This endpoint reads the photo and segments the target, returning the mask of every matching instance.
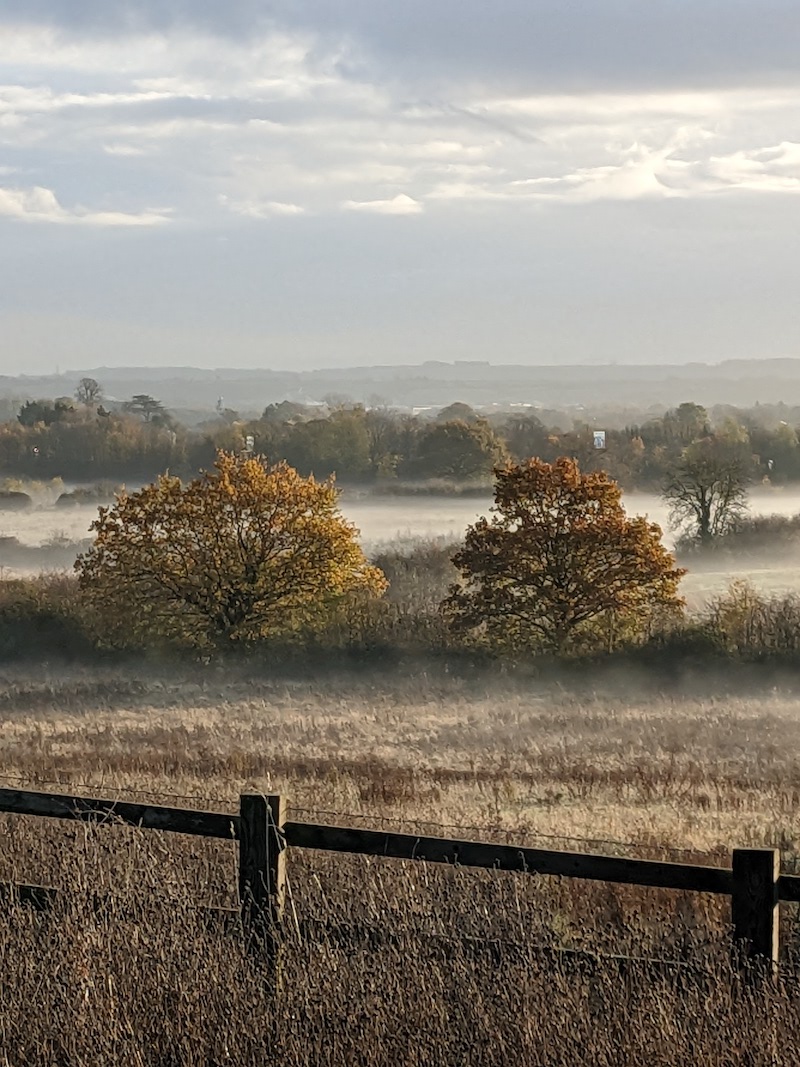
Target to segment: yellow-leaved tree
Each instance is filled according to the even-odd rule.
[[[467,530],[465,544],[452,559],[462,578],[442,606],[456,628],[480,631],[493,643],[519,649],[539,646],[551,652],[562,652],[579,644],[613,647],[617,636],[642,634],[656,612],[681,610],[682,602],[676,590],[684,572],[661,542],[661,527],[642,517],[628,517],[621,502],[621,488],[604,472],[582,473],[575,459],[561,457],[552,464],[536,459],[496,470],[495,503],[491,519],[482,518]]]
[[[101,509],[93,527],[95,543],[75,562],[82,593],[106,640],[115,644],[171,642],[212,650],[321,626],[344,599],[358,592],[379,596],[387,585],[381,572],[369,564],[359,545],[356,528],[341,515],[335,484],[302,477],[284,462],[269,466],[262,458],[243,458],[219,451],[213,468],[187,484],[167,474],[136,492],[119,496],[113,506]]]

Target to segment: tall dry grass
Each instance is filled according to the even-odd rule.
[[[38,915],[22,907],[4,909],[0,930],[0,1030],[3,1064],[109,1067],[136,1065],[384,1064],[626,1064],[635,1065],[787,1064],[796,1062],[795,1041],[800,1012],[794,979],[750,987],[731,971],[718,944],[672,946],[680,965],[667,967],[546,952],[539,945],[555,942],[553,903],[543,879],[437,870],[409,864],[293,864],[290,873],[294,913],[367,923],[393,937],[378,944],[319,932],[312,938],[296,934],[291,913],[283,943],[277,992],[234,927],[210,920],[195,904],[204,898],[206,864],[154,836],[109,828],[76,834],[51,853],[64,894],[52,912]],[[657,901],[607,900],[605,923],[654,928],[671,917],[656,910]],[[698,917],[686,900],[681,922],[673,922],[673,936],[691,930]],[[472,948],[451,935],[472,932],[480,941]],[[579,904],[581,893],[573,891],[561,906]],[[104,891],[101,908],[94,904],[98,886]]]
[[[47,884],[62,890],[52,915],[4,907],[0,921],[0,1065],[342,1064],[794,1064],[799,1001],[790,977],[770,988],[745,986],[728,966],[730,908],[725,898],[324,854],[290,853],[287,916],[279,995],[274,995],[236,930],[209,918],[205,907],[235,907],[236,846],[173,835],[8,816],[0,818],[0,880]],[[800,806],[800,700],[789,690],[723,700],[708,696],[660,697],[643,689],[596,694],[499,678],[481,685],[447,677],[335,676],[291,682],[215,671],[157,676],[116,669],[38,675],[8,668],[0,684],[0,782],[106,795],[142,794],[173,803],[234,811],[240,790],[284,791],[297,818],[397,826],[529,843],[726,863],[732,845],[781,844],[792,862]],[[787,964],[797,956],[793,907],[781,909]],[[636,956],[634,963],[563,956],[565,950]],[[677,966],[653,967],[642,958],[671,959]],[[364,930],[392,936],[365,940]]]

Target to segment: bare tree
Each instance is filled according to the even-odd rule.
[[[102,389],[99,383],[94,379],[90,377],[83,377],[80,381],[75,391],[75,397],[78,402],[88,406],[98,402],[102,396]]]
[[[669,507],[672,527],[694,536],[702,546],[707,546],[717,537],[734,528],[747,512],[747,487],[749,480],[748,461],[741,450],[725,440],[708,437],[693,443],[684,449],[680,459],[669,472],[661,495]]]

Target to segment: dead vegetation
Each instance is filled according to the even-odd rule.
[[[728,903],[722,898],[342,856],[295,853],[290,858],[290,908],[279,994],[273,998],[238,935],[209,919],[205,906],[235,906],[234,845],[109,826],[98,828],[17,817],[1,818],[0,880],[47,884],[64,890],[53,914],[36,916],[23,907],[7,910],[0,931],[0,1063],[9,1065],[388,1064],[641,1064],[794,1063],[799,1004],[789,979],[764,993],[743,986],[728,967]],[[726,863],[732,845],[778,845],[793,862],[800,806],[800,700],[787,691],[727,700],[577,693],[495,678],[483,688],[448,677],[331,677],[294,682],[212,672],[183,677],[97,671],[48,678],[7,672],[0,693],[0,784],[123,795],[233,811],[243,788],[286,793],[295,818],[419,829],[567,848]],[[790,964],[795,959],[794,908],[785,906],[781,916]],[[558,955],[568,949],[639,958],[623,963]],[[392,934],[377,945],[351,935],[353,927]],[[671,959],[677,966],[653,968],[646,958]]]

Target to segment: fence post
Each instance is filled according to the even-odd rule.
[[[779,902],[778,881],[780,869],[780,851],[773,849],[734,849],[732,864],[733,877],[732,914],[734,945],[741,966],[756,963],[775,971],[779,955]]]
[[[255,939],[265,947],[269,955],[273,956],[283,912],[285,892],[285,851],[283,847],[284,799],[279,795],[241,794],[240,799],[239,887],[239,899],[244,930],[249,943]]]

